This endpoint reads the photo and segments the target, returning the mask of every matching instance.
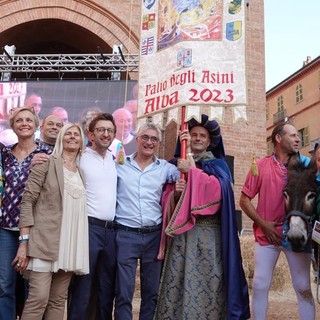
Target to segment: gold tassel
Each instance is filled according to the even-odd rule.
[[[255,154],[253,154],[251,168],[251,172],[253,176],[258,176],[259,174],[257,165],[256,161],[256,157]]]
[[[119,151],[117,155],[117,163],[121,165],[124,164],[124,151],[122,143]]]

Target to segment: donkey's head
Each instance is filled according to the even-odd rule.
[[[305,167],[301,161],[299,155],[296,155],[291,157],[288,168],[288,180],[284,191],[286,214],[286,224],[288,228],[286,235],[287,241],[291,244],[293,251],[303,251],[307,243],[311,236],[313,221],[315,217],[316,182],[317,167],[316,164],[315,157],[312,158],[308,167]]]

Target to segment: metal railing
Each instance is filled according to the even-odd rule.
[[[279,111],[273,115],[273,123],[276,124],[280,122],[286,118],[287,116],[287,114],[286,109],[283,109]]]

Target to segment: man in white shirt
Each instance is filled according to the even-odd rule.
[[[68,319],[81,320],[89,319],[88,314],[93,281],[96,278],[98,283],[97,300],[96,319],[103,320],[112,320],[116,266],[116,251],[115,234],[113,222],[115,214],[116,200],[117,174],[112,154],[108,149],[115,136],[116,128],[112,115],[107,113],[99,113],[90,123],[88,129],[88,138],[93,146],[87,148],[80,162],[80,169],[85,181],[85,186],[87,193],[87,207],[89,226],[89,248],[90,274],[83,276],[75,276],[71,289],[71,298]]]

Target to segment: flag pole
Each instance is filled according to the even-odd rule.
[[[187,128],[187,123],[185,122],[185,118],[186,106],[182,106],[181,109],[181,131],[186,130]],[[182,142],[181,140],[181,145],[180,156],[182,159],[186,159],[187,144],[187,140],[183,140]],[[180,178],[186,180],[186,174],[182,172]]]

